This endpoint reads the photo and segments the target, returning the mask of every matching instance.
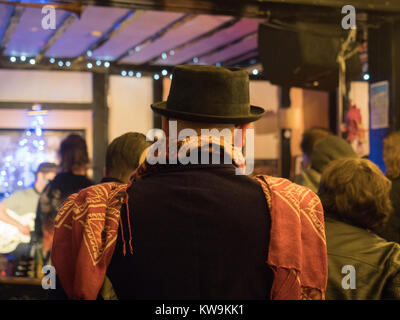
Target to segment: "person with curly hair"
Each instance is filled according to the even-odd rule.
[[[327,166],[322,175],[319,191],[319,196],[324,207],[328,257],[328,280],[326,298],[335,300],[354,299],[360,300],[381,299],[400,299],[400,245],[396,243],[387,241],[376,234],[392,212],[392,207],[390,199],[391,181],[383,175],[378,167],[369,160],[348,158],[334,161]]]

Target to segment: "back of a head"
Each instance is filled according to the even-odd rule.
[[[86,140],[79,135],[75,134],[71,134],[61,142],[59,153],[61,159],[60,164],[62,171],[67,172],[80,169],[85,168],[89,162],[89,158],[87,148]]]
[[[310,158],[312,154],[313,149],[316,143],[320,140],[328,136],[332,135],[332,132],[329,130],[324,128],[314,127],[304,132],[302,137],[301,146],[302,151],[306,156]]]
[[[36,173],[40,173],[38,172],[45,174],[52,172],[54,172],[58,170],[58,166],[54,163],[46,162],[44,162],[39,165],[37,171],[36,169]]]
[[[107,148],[106,157],[106,176],[121,180],[138,167],[141,156],[145,149],[151,145],[152,142],[146,141],[146,136],[140,133],[133,132],[129,132],[114,139]]]
[[[320,173],[322,173],[325,167],[332,161],[345,158],[358,158],[357,155],[349,143],[345,140],[339,137],[331,135],[318,141],[314,146],[313,151],[311,157],[311,165],[313,169]]]
[[[392,179],[396,179],[396,178],[400,177],[400,131],[389,134],[384,140],[384,160],[386,167],[387,176]]]
[[[390,198],[391,181],[387,179],[376,165],[370,161],[365,159],[355,159],[350,158],[332,161],[325,169],[322,175],[318,194],[321,200],[326,215],[362,228],[369,229],[377,231],[387,219],[392,210]]]

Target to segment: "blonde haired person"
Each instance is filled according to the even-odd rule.
[[[380,237],[376,233],[388,217],[392,210],[390,199],[391,182],[383,174],[375,164],[368,160],[362,159],[341,159],[333,162],[324,170],[321,180],[319,191],[319,195],[324,208],[328,256],[328,282],[326,295],[327,299],[341,300],[346,299],[400,299],[400,244],[389,242]]]
[[[384,141],[384,161],[386,166],[386,170],[387,176],[392,182],[391,198],[394,209],[383,229],[380,233],[381,236],[390,241],[394,241],[400,243],[400,131],[389,134]]]

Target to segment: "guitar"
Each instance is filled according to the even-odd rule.
[[[0,254],[9,253],[15,250],[20,243],[29,243],[31,239],[30,235],[25,235],[20,232],[16,227],[7,223],[0,221]],[[28,226],[32,232],[34,229],[34,223],[36,214],[32,212],[21,215],[16,214],[15,212],[7,208],[7,214],[12,218],[16,220],[22,224]]]

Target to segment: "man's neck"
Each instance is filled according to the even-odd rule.
[[[81,169],[76,169],[72,170],[72,173],[76,175],[86,175],[86,169],[84,168],[79,168]]]

